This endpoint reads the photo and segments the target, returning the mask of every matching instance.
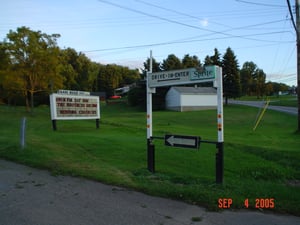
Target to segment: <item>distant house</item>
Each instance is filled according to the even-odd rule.
[[[213,109],[217,108],[217,92],[215,88],[209,87],[171,87],[167,93],[166,96],[166,109],[183,112],[181,111],[190,111],[208,109]]]

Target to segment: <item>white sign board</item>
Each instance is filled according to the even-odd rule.
[[[203,71],[200,71],[194,68],[190,68],[178,70],[169,71],[165,71],[153,73],[149,73],[147,78],[148,80],[148,86],[152,88],[153,87],[169,86],[178,85],[189,84],[206,82],[215,81],[217,72],[215,66],[206,66]]]
[[[100,119],[100,111],[99,96],[83,96],[77,95],[55,94],[51,94],[50,97],[51,119],[54,120],[63,120],[86,119]]]

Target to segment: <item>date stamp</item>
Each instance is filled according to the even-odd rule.
[[[244,200],[244,204],[243,207],[248,208],[267,209],[271,209],[275,208],[275,199],[273,198],[262,198],[248,199],[248,198]],[[219,198],[218,201],[218,207],[222,209],[230,209],[232,206],[234,202],[232,198]]]

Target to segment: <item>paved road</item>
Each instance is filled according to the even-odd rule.
[[[289,114],[296,115],[298,114],[298,108],[296,107],[291,107],[279,106],[275,106],[269,105],[268,108],[269,109],[277,111],[284,112]],[[260,101],[243,101],[233,100],[229,100],[229,103],[234,104],[246,105],[249,106],[258,107],[260,108],[264,106],[264,103]]]
[[[235,225],[300,225],[300,217],[285,215],[276,215],[271,213],[265,214],[258,211],[243,211],[235,212],[227,210],[221,213],[215,212],[208,212],[203,208],[168,199],[153,197],[123,188],[107,185],[92,181],[80,178],[74,178],[66,176],[51,176],[47,171],[43,171],[6,161],[0,159],[0,224],[3,225],[189,225],[193,224],[206,225],[222,225],[226,224]]]

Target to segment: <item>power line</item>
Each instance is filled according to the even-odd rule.
[[[240,38],[245,39],[258,41],[257,39],[249,38],[243,37],[245,36],[235,35],[229,34],[221,31],[217,31],[188,24],[177,21],[163,17],[155,15],[145,12],[122,5],[114,3],[110,1],[104,0],[97,0],[100,2],[110,5],[133,12],[146,16],[154,18],[171,23],[187,27],[204,31],[209,32],[215,34],[221,34],[229,37]]]
[[[212,40],[228,39],[233,37],[221,37],[217,38],[209,38],[203,39],[183,40],[177,40],[166,42],[155,43],[139,45],[127,46],[120,47],[106,48],[94,50],[90,50],[82,51],[83,52],[99,52],[119,50],[124,50],[128,49],[141,48],[150,47],[167,45],[178,44],[188,43],[205,41]],[[263,33],[253,34],[241,36],[235,36],[235,38],[239,38],[242,37],[251,40],[263,42],[268,42],[279,43],[277,42],[284,43],[281,41],[275,41],[263,40],[248,38],[246,37],[252,36],[256,36],[269,35],[283,33],[288,33],[291,31],[282,31],[278,32],[273,32]]]
[[[280,7],[282,8],[286,6],[281,5],[269,4],[258,2],[254,2],[242,0],[235,0],[238,2],[249,4],[262,6],[273,7]]]

